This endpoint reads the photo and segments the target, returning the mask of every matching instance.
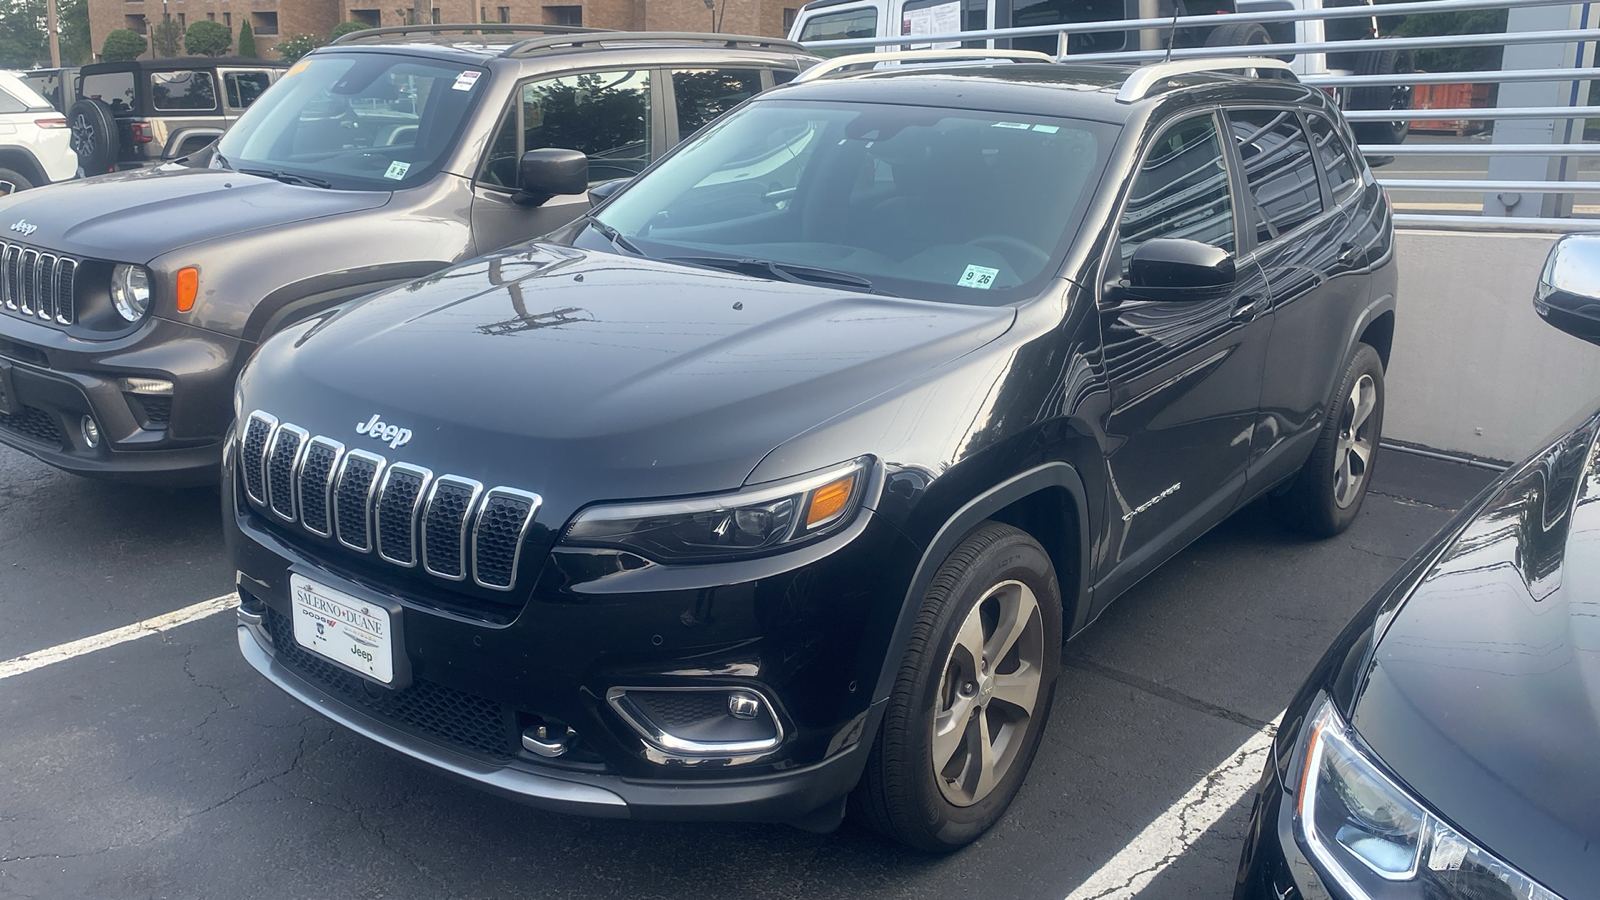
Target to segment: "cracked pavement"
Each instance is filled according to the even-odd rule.
[[[1025,789],[1005,819],[974,847],[944,860],[903,853],[853,825],[823,837],[780,826],[648,823],[571,818],[535,811],[439,777],[326,721],[258,678],[237,655],[231,614],[221,614],[0,681],[0,898],[492,898],[782,898],[1109,897],[1196,898],[1229,897],[1264,739],[1248,744],[1277,715],[1332,636],[1399,564],[1493,474],[1386,451],[1362,516],[1346,536],[1314,543],[1281,532],[1264,509],[1245,509],[1123,597],[1067,649],[1051,722]],[[0,447],[0,661],[173,611],[229,590],[215,492],[136,489],[72,478]],[[1126,847],[1136,865],[1084,883]]]

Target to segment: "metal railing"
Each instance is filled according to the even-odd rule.
[[[1070,35],[1157,30],[1165,35],[1181,29],[1238,23],[1275,24],[1376,16],[1409,16],[1470,10],[1587,7],[1563,0],[1424,0],[1376,7],[1366,5],[1087,22],[929,34],[806,42],[807,49],[835,52],[848,49],[863,51],[981,41],[1004,45],[1013,38],[1056,36],[1057,55],[1074,61],[1140,64],[1169,57],[1203,59],[1253,54],[1265,56],[1491,47],[1600,44],[1600,28],[1519,30],[1491,33],[1336,41],[1324,40],[1249,46],[1186,47],[1068,54]],[[1571,196],[1600,194],[1600,181],[1579,180],[1581,160],[1600,155],[1600,144],[1583,143],[1579,124],[1575,142],[1531,143],[1508,138],[1506,143],[1471,141],[1363,145],[1362,152],[1376,163],[1397,160],[1487,158],[1490,171],[1501,161],[1527,160],[1517,165],[1537,165],[1536,157],[1568,161],[1546,169],[1560,172],[1561,179],[1495,178],[1429,178],[1427,170],[1399,174],[1377,169],[1380,184],[1397,196],[1400,224],[1450,228],[1469,227],[1529,231],[1600,230],[1600,218],[1582,218],[1585,213],[1600,215],[1600,205],[1565,215],[1459,215],[1441,210],[1461,210],[1462,202],[1435,201],[1432,213],[1405,212],[1420,205],[1404,201],[1420,192],[1472,193],[1486,198],[1498,195]],[[1559,136],[1562,122],[1600,118],[1600,106],[1583,105],[1588,80],[1600,78],[1600,66],[1584,62],[1581,50],[1573,67],[1394,74],[1312,74],[1301,77],[1304,83],[1326,89],[1350,89],[1402,85],[1505,85],[1572,84],[1570,105],[1345,110],[1351,122],[1447,121],[1485,123],[1552,121]]]

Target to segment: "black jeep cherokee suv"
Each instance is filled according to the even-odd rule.
[[[545,234],[587,212],[590,201],[583,183],[553,194],[521,178],[521,158],[554,147],[583,151],[595,182],[631,177],[678,141],[755,92],[789,80],[812,60],[797,44],[765,38],[608,32],[547,26],[496,26],[495,34],[474,34],[475,24],[371,29],[346,36],[289,67],[211,148],[165,164],[57,185],[0,200],[0,317],[0,441],[68,471],[128,481],[215,482],[232,411],[228,399],[240,368],[261,339],[293,322],[362,295],[411,281],[467,259]],[[180,81],[190,102],[207,72],[185,69],[180,80],[134,89],[130,74],[119,70],[82,78],[86,94],[115,89],[120,71],[132,103],[175,104]]]
[[[1243,504],[1269,493],[1304,530],[1327,536],[1349,525],[1362,501],[1379,432],[1396,281],[1390,209],[1332,103],[1269,60],[1210,62],[1259,77],[1227,77],[1187,61],[1135,69],[1054,64],[1033,53],[958,65],[935,51],[936,64],[850,73],[875,59],[834,60],[728,114],[550,241],[488,256],[287,329],[261,347],[237,386],[238,431],[225,458],[225,514],[241,599],[238,641],[246,660],[284,690],[348,727],[443,771],[546,808],[613,816],[770,820],[823,829],[838,823],[848,795],[868,822],[911,846],[938,851],[968,843],[997,819],[1021,785],[1049,715],[1061,640],[1082,631],[1118,594]],[[584,180],[582,155],[551,153],[532,175]]]

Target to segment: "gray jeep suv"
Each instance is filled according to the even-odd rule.
[[[815,60],[793,42],[754,37],[600,32],[539,26],[494,25],[495,34],[472,34],[482,25],[372,29],[349,36],[300,60],[214,145],[184,161],[59,185],[0,200],[0,269],[0,441],[73,473],[169,483],[216,480],[236,374],[262,338],[306,316],[372,292],[433,274],[456,262],[542,235],[587,212],[591,193],[557,193],[525,178],[541,157],[586,155],[592,184],[631,177],[687,135],[754,93],[789,80]],[[417,347],[414,364],[430,365],[426,347]]]

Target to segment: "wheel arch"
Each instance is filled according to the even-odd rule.
[[[1393,341],[1395,320],[1393,308],[1388,308],[1378,313],[1365,324],[1357,341],[1372,346],[1377,352],[1386,372],[1388,368]]]
[[[1087,497],[1081,476],[1069,462],[1049,462],[1017,474],[993,486],[967,501],[945,520],[928,543],[908,585],[872,698],[874,705],[883,702],[890,693],[924,595],[940,565],[972,530],[988,519],[1003,522],[1026,532],[1045,547],[1057,572],[1063,606],[1063,637],[1070,636],[1080,630],[1089,611],[1089,530]]]
[[[17,171],[32,181],[35,186],[50,184],[51,180],[31,152],[21,147],[9,146],[0,148],[0,167],[8,168]]]
[[[251,312],[243,337],[254,342],[260,342],[285,327],[335,305],[428,276],[448,266],[448,261],[419,260],[403,263],[374,266],[314,276],[287,284],[274,290],[262,299]]]

